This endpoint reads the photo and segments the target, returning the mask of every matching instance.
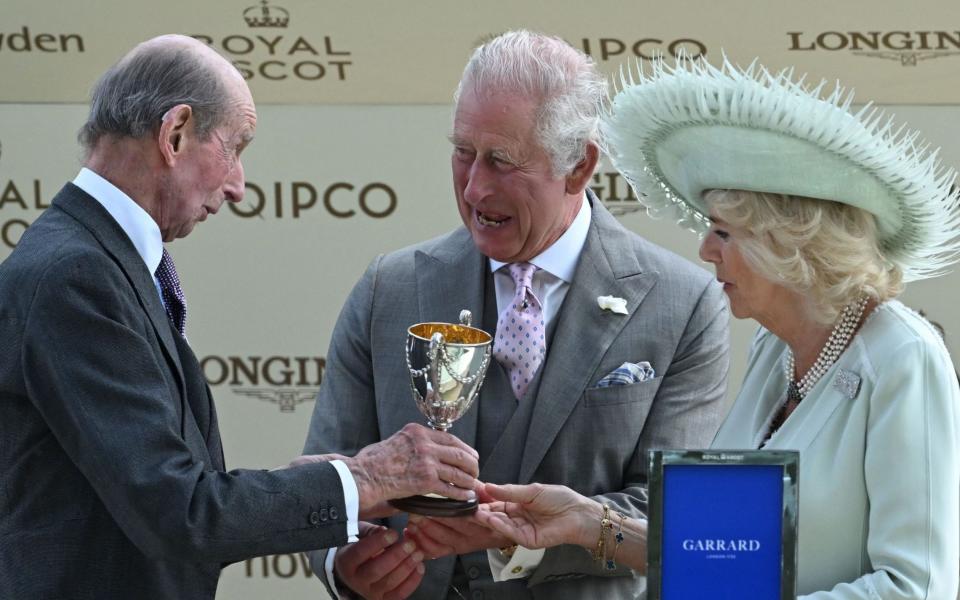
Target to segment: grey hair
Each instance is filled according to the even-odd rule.
[[[566,175],[585,157],[588,141],[602,147],[599,130],[600,117],[607,99],[607,81],[597,70],[593,60],[561,39],[524,30],[518,30],[501,34],[475,49],[465,68],[454,97],[456,103],[468,84],[474,91],[506,91],[519,93],[540,101],[535,132],[542,147],[550,157],[554,176]]]
[[[806,296],[810,300],[809,313],[818,321],[825,324],[834,322],[844,307],[864,294],[880,302],[899,295],[903,288],[903,272],[897,265],[884,258],[880,245],[876,219],[866,211],[848,204],[798,196],[738,190],[714,190],[705,193],[704,198],[714,216],[732,226],[746,231],[748,235],[738,240],[739,248],[746,262],[762,276]]]
[[[230,98],[224,85],[222,73],[217,72],[211,60],[206,60],[190,47],[177,45],[159,45],[135,51],[110,68],[96,83],[91,94],[90,111],[87,120],[78,133],[78,140],[88,154],[104,135],[137,138],[150,134],[160,123],[166,112],[175,106],[185,104],[191,106],[197,135],[203,140],[227,119]]]

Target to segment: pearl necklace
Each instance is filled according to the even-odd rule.
[[[788,383],[787,392],[787,401],[794,400],[798,402],[803,399],[821,378],[837,360],[848,344],[859,324],[868,302],[868,296],[863,296],[859,300],[844,307],[840,317],[813,365],[799,381],[794,380],[795,366],[795,358],[792,351],[788,346],[785,367],[785,372]]]

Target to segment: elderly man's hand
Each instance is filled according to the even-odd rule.
[[[509,538],[487,526],[475,516],[447,518],[427,517],[416,515],[410,515],[407,530],[406,537],[414,541],[429,559],[433,559],[452,554],[465,554],[480,550],[505,547],[513,543]]]
[[[409,424],[386,440],[366,447],[355,456],[344,461],[355,479],[359,494],[361,519],[381,509],[385,500],[420,494],[434,493],[460,500],[471,500],[475,498],[476,477],[479,472],[477,452],[454,436],[415,424]]]
[[[374,600],[400,600],[409,596],[419,586],[424,574],[423,555],[410,540],[400,540],[396,531],[367,523],[360,523],[360,541],[338,549],[334,562],[334,570],[339,581],[338,587],[345,586],[364,598]]]

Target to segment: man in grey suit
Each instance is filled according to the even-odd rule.
[[[544,482],[566,485],[632,517],[645,511],[646,451],[650,448],[707,447],[719,423],[728,367],[728,314],[721,290],[710,274],[625,230],[587,188],[599,158],[598,121],[606,86],[589,58],[560,40],[522,31],[503,34],[474,51],[458,88],[451,143],[454,190],[464,226],[440,238],[376,258],[352,292],[338,320],[327,357],[327,369],[314,412],[305,452],[351,453],[421,419],[411,397],[404,347],[407,325],[428,321],[455,322],[462,308],[471,310],[479,326],[495,336],[494,355],[477,403],[451,430],[480,451],[480,480],[495,482]],[[353,591],[367,598],[544,598],[634,598],[643,584],[629,569],[604,570],[584,548],[563,546],[543,551],[507,548],[509,541],[488,531],[473,518],[428,518],[392,515],[388,526],[406,532],[400,541],[377,529],[355,544],[314,557],[316,573],[325,574],[345,597]],[[430,558],[425,575],[411,569],[409,553]]]
[[[81,173],[58,193],[51,206],[26,232],[0,270],[0,599],[214,599],[221,565],[260,554],[301,551],[346,543],[357,534],[361,518],[376,518],[386,500],[428,490],[475,498],[476,452],[453,437],[413,425],[351,457],[303,456],[280,470],[225,470],[215,408],[199,365],[184,335],[187,304],[165,243],[184,236],[226,201],[240,201],[245,185],[240,153],[253,137],[257,114],[249,91],[238,71],[212,50],[189,37],[165,36],[142,43],[103,76],[94,89],[89,117],[80,134],[87,155]]]

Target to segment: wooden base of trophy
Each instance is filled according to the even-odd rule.
[[[390,505],[404,512],[427,516],[442,517],[454,517],[469,516],[477,512],[478,500],[463,501],[437,496],[426,496],[418,495],[389,501]]]

